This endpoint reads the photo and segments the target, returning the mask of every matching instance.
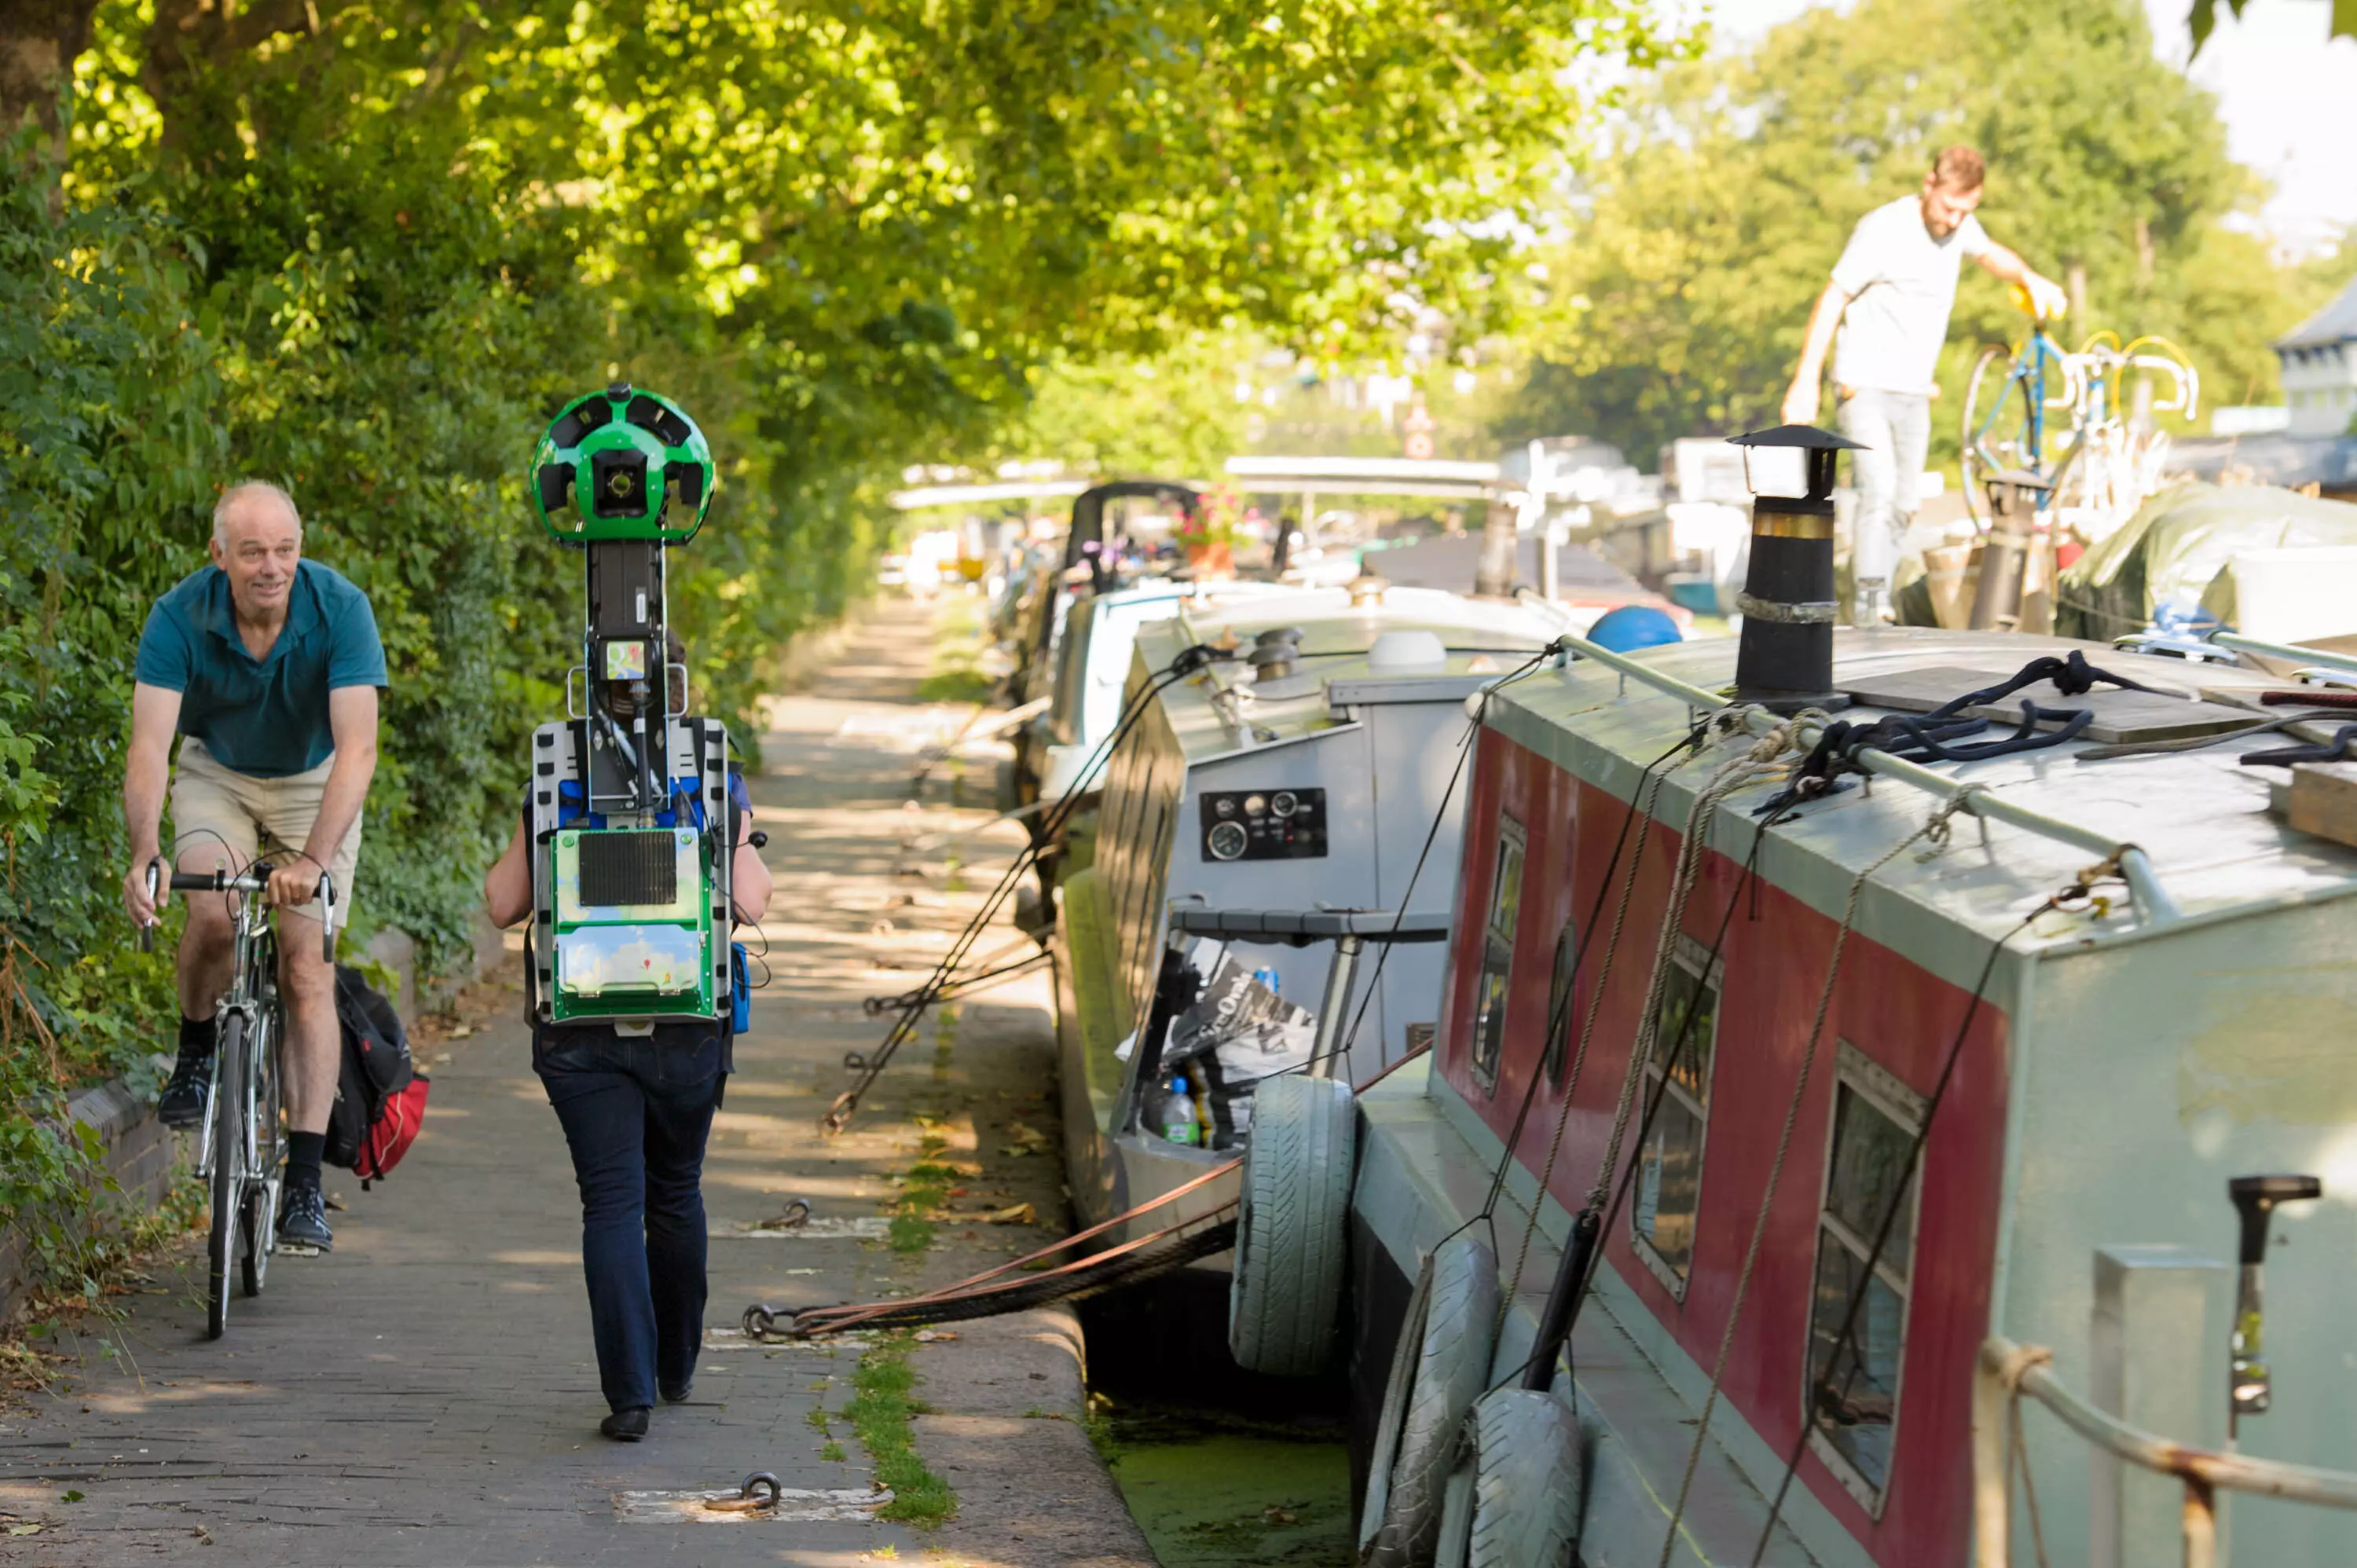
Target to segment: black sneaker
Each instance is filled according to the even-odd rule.
[[[691,1399],[693,1392],[693,1377],[677,1382],[659,1381],[659,1391],[663,1402],[670,1403],[683,1403]]]
[[[650,1428],[650,1408],[643,1405],[614,1412],[602,1421],[599,1429],[602,1434],[616,1441],[637,1442],[645,1437]]]
[[[209,1052],[202,1056],[180,1055],[158,1102],[157,1112],[160,1122],[169,1128],[187,1128],[199,1124],[205,1113],[213,1075],[213,1056]]]
[[[333,1251],[333,1234],[327,1221],[325,1205],[320,1190],[317,1186],[289,1184],[283,1192],[277,1231],[281,1247],[305,1249],[322,1253]]]

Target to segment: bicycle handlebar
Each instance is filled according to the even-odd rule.
[[[172,870],[167,884],[173,891],[235,892],[255,897],[266,892],[274,868],[266,861],[254,863],[246,872],[233,876],[224,868],[210,873],[192,873]],[[332,874],[322,870],[315,890],[324,908],[322,947],[323,961],[332,965],[335,958],[335,901]],[[160,855],[148,863],[145,875],[146,889],[151,904],[164,880]],[[155,925],[151,922],[142,925],[139,937],[140,951],[152,951]]]

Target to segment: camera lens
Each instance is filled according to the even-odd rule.
[[[647,459],[643,454],[633,451],[595,453],[591,458],[591,495],[595,515],[606,518],[639,518],[647,512]]]

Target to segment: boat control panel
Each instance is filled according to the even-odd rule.
[[[1203,857],[1208,861],[1222,862],[1321,858],[1327,855],[1326,792],[1321,787],[1241,791],[1205,791],[1200,797]]]

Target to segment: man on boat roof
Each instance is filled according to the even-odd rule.
[[[1786,424],[1813,424],[1819,417],[1824,365],[1830,348],[1840,431],[1867,448],[1854,457],[1853,479],[1858,493],[1852,556],[1859,621],[1878,614],[1878,600],[1891,584],[1917,499],[1915,478],[1924,467],[1938,356],[1945,338],[1962,260],[1970,256],[1989,274],[2026,290],[2039,317],[2062,315],[2067,299],[2061,286],[2029,268],[2018,254],[1989,238],[1974,214],[1983,194],[1985,162],[1974,148],[1953,145],[1938,153],[1919,192],[1894,199],[1860,218],[1813,310],[1803,349],[1781,411]]]

